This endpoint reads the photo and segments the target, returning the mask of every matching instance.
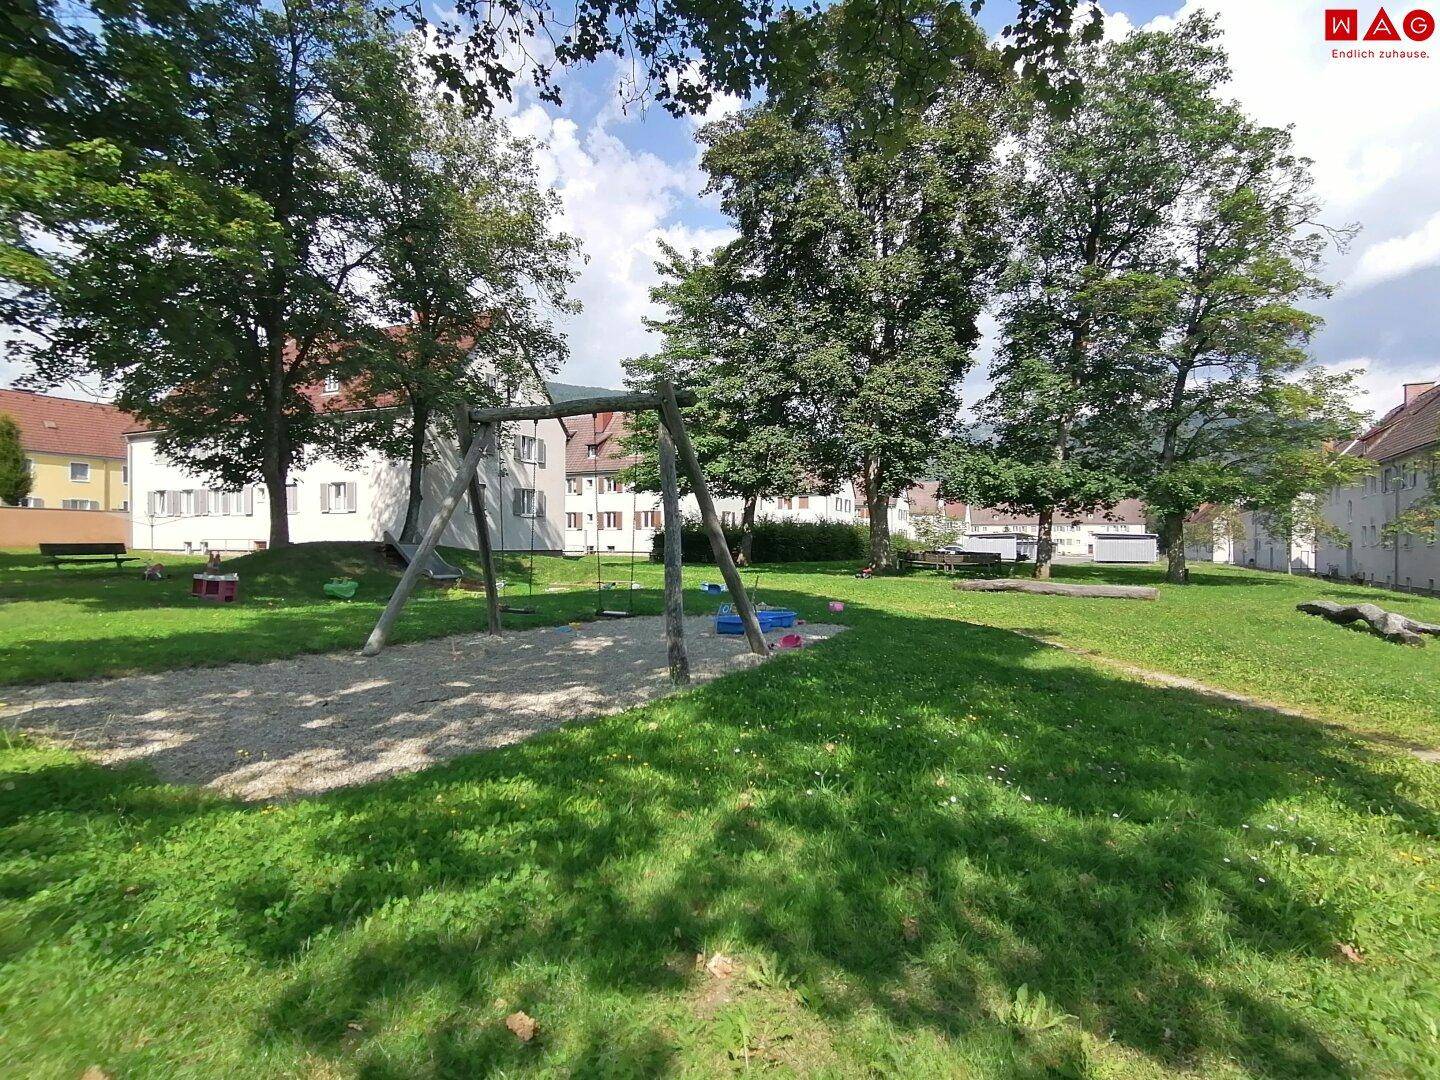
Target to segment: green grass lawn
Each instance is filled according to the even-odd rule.
[[[0,1075],[75,1077],[92,1063],[113,1076],[803,1075],[808,1076],[1431,1076],[1440,1072],[1440,843],[1440,773],[1373,737],[1440,744],[1440,651],[1403,649],[1292,612],[1296,599],[1385,594],[1210,567],[1154,603],[958,593],[937,576],[857,581],[845,567],[763,568],[761,598],[821,618],[827,598],[846,600],[847,635],[654,705],[396,780],[284,805],[241,805],[12,737],[0,758]],[[12,683],[359,646],[394,578],[366,547],[338,545],[241,559],[244,603],[209,609],[186,599],[184,579],[150,584],[100,569],[52,571],[19,553],[0,561],[0,678]],[[1335,725],[1296,720],[1142,682],[1004,630],[1010,627],[1313,711]],[[593,610],[593,563],[539,560],[533,626]],[[428,591],[406,612],[399,639],[476,629],[484,613],[478,594]],[[356,602],[322,601],[318,584],[340,569],[363,580]],[[535,1041],[523,1045],[501,1023],[519,1008],[540,1022]],[[1075,568],[1064,576],[1142,582],[1154,571]],[[720,981],[694,965],[717,951],[736,959],[736,974]],[[1390,597],[1381,603],[1440,620],[1440,602]],[[658,611],[658,593],[636,593],[637,611]]]

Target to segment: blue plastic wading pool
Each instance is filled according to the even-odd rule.
[[[755,612],[762,631],[767,632],[773,629],[794,627],[797,616],[796,611],[783,609],[766,609]],[[739,635],[745,633],[740,615],[731,613],[722,613],[715,616],[715,631],[719,634]]]

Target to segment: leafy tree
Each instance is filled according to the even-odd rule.
[[[557,69],[610,54],[632,57],[636,97],[652,96],[674,114],[703,110],[716,92],[748,97],[764,87],[770,98],[788,109],[808,99],[810,77],[821,62],[855,92],[867,86],[877,66],[891,70],[890,101],[906,109],[928,106],[951,78],[953,63],[988,66],[990,47],[973,22],[986,0],[900,0],[892,3],[850,2],[831,14],[833,32],[822,46],[813,37],[811,18],[820,6],[797,0],[681,3],[665,0],[642,6],[620,0],[582,0],[558,12],[549,0],[456,0],[451,16],[429,21],[419,0],[409,0],[397,7],[444,46],[426,57],[440,78],[474,104],[510,99],[514,80],[525,71],[546,101],[561,100],[554,76]],[[1019,0],[1003,36],[1005,64],[1019,64],[1053,100],[1066,101],[1078,83],[1064,60],[1073,35],[1097,41],[1103,28],[1099,5],[1092,0]],[[871,112],[868,120],[886,120],[882,112]]]
[[[373,401],[403,400],[409,419],[394,431],[408,453],[410,481],[402,538],[416,539],[429,428],[455,429],[456,411],[478,403],[493,403],[559,369],[568,352],[550,314],[579,310],[565,295],[574,278],[579,242],[553,228],[559,196],[541,189],[530,145],[512,139],[501,121],[472,118],[419,83],[414,49],[400,49],[396,65],[369,64],[367,89],[344,109],[344,151],[359,173],[374,223],[370,305],[380,321],[400,325],[363,335],[349,357],[363,368],[355,390]]]
[[[1130,468],[1167,541],[1169,580],[1185,580],[1184,520],[1204,503],[1252,504],[1268,500],[1271,513],[1282,514],[1275,494],[1274,462],[1288,462],[1294,473],[1322,480],[1340,465],[1322,447],[1355,431],[1360,418],[1348,404],[1354,393],[1350,378],[1310,368],[1305,346],[1321,320],[1302,305],[1330,292],[1316,274],[1326,245],[1346,234],[1320,229],[1308,162],[1294,153],[1290,132],[1258,125],[1218,97],[1228,72],[1215,64],[1188,127],[1189,167],[1195,182],[1168,212],[1169,254],[1151,292],[1164,298],[1158,306],[1159,345],[1126,369],[1132,395],[1111,413],[1119,438],[1130,439]],[[1211,21],[1196,18],[1179,28],[1201,48],[1215,49],[1216,31]]]
[[[19,505],[29,496],[33,483],[28,460],[23,451],[18,425],[9,414],[0,413],[0,501],[10,505]]]
[[[918,112],[890,108],[886,125],[897,137],[884,141],[854,119],[859,111],[885,111],[899,76],[881,62],[858,89],[845,79],[832,41],[846,26],[847,6],[843,4],[814,18],[808,31],[820,50],[803,98],[791,108],[766,103],[702,130],[703,166],[740,234],[729,253],[742,266],[746,286],[789,319],[796,378],[806,393],[791,417],[792,430],[807,443],[811,472],[827,485],[852,480],[862,489],[869,514],[872,564],[881,569],[892,563],[887,504],[927,468],[937,439],[958,413],[958,381],[968,367],[977,336],[976,320],[1001,249],[994,179],[1000,124],[998,100],[990,87],[954,63],[949,82],[934,104]]]
[[[697,394],[697,404],[686,409],[686,428],[714,493],[743,499],[738,562],[751,561],[757,505],[762,496],[797,491],[805,485],[805,443],[795,430],[793,418],[799,391],[787,335],[788,320],[735,278],[738,268],[724,248],[712,256],[682,253],[662,241],[662,259],[656,264],[662,282],[650,291],[652,300],[666,311],[665,317],[647,323],[664,337],[660,353],[626,361],[627,382],[640,389],[663,379]],[[632,417],[625,448],[639,459],[628,478],[648,490],[658,490],[656,415],[652,413]]]
[[[1073,457],[1057,462],[1041,457],[1033,461],[1007,451],[1003,442],[997,448],[956,442],[943,451],[941,491],[948,497],[959,498],[1019,516],[1035,516],[1039,522],[1035,576],[1048,578],[1053,552],[1053,524],[1055,518],[1080,517],[1111,506],[1134,492],[1127,479],[1103,468],[1085,466],[1082,458]]]
[[[361,186],[337,152],[337,114],[369,65],[392,62],[393,37],[362,4],[348,0],[294,0],[278,4],[247,2],[194,4],[188,22],[154,29],[184,73],[182,138],[162,155],[116,166],[126,198],[109,202],[52,263],[59,285],[31,295],[45,341],[33,351],[38,381],[52,382],[81,371],[98,374],[117,388],[117,404],[157,427],[159,450],[226,488],[261,479],[269,493],[272,547],[289,543],[285,503],[289,472],[315,453],[349,453],[365,445],[361,433],[328,417],[309,391],[326,373],[345,370],[333,344],[353,337],[363,315],[355,278],[372,253]]]
[[[1326,540],[1338,543],[1345,541],[1346,532],[1328,522],[1324,513],[1324,496],[1334,488],[1351,486],[1373,469],[1369,460],[1344,453],[1344,442],[1314,446],[1284,447],[1262,462],[1247,486],[1242,508],[1254,511],[1267,533],[1283,541],[1288,553],[1297,541],[1315,543]],[[1287,556],[1287,573],[1292,571],[1291,561]]]
[[[1038,518],[1036,577],[1050,576],[1055,514],[1091,514],[1134,492],[1116,442],[1107,430],[1109,416],[1132,392],[1128,373],[1158,344],[1160,317],[1172,295],[1163,273],[1169,254],[1168,226],[1173,208],[1193,191],[1194,125],[1223,69],[1223,58],[1202,23],[1191,19],[1172,33],[1137,33],[1120,42],[1079,49],[1076,62],[1083,86],[1073,111],[1031,110],[1007,204],[1015,248],[1000,285],[1000,343],[990,369],[992,389],[976,410],[992,434],[980,451],[953,453],[945,487],[951,495]]]

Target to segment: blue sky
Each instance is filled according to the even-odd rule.
[[[1363,230],[1347,252],[1332,252],[1327,274],[1340,288],[1320,309],[1328,324],[1312,346],[1318,363],[1361,369],[1367,407],[1381,411],[1398,400],[1400,382],[1440,377],[1440,174],[1440,37],[1429,59],[1389,62],[1335,60],[1322,37],[1324,3],[1296,0],[1139,0],[1106,5],[1111,33],[1208,9],[1219,17],[1236,74],[1230,93],[1263,122],[1294,126],[1298,146],[1313,159],[1327,224],[1359,223]],[[672,118],[659,109],[621,109],[619,88],[628,69],[609,60],[566,75],[564,107],[540,106],[523,94],[510,112],[515,129],[546,142],[547,169],[567,208],[566,227],[581,237],[591,257],[577,289],[587,310],[568,324],[572,355],[562,377],[578,382],[613,384],[620,378],[620,360],[653,346],[642,327],[657,238],[703,247],[725,238],[726,222],[699,193],[704,183],[693,138],[697,120]],[[992,33],[1005,23],[1014,5],[991,1],[980,20]],[[983,356],[966,387],[971,398],[984,391]],[[716,114],[735,108],[735,102],[720,102]]]

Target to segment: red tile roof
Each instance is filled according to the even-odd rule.
[[[939,481],[918,481],[905,492],[911,513],[919,515],[936,514],[940,512],[940,501],[938,497]],[[966,503],[946,499],[943,513],[947,518],[963,519],[966,511]]]
[[[22,448],[32,452],[115,458],[124,458],[126,454],[124,432],[135,428],[139,423],[135,417],[109,404],[77,400],[16,390],[0,389],[0,411],[13,417],[20,429]]]
[[[617,472],[633,464],[639,459],[635,456],[622,453],[621,444],[628,430],[628,415],[623,413],[603,414],[596,416],[584,415],[567,418],[566,424],[569,434],[567,442],[566,476],[595,473],[608,474]],[[591,459],[587,453],[590,445],[597,446],[597,456]]]
[[[1376,461],[1388,461],[1440,443],[1440,385],[1423,392],[1412,394],[1409,400],[1394,408],[1348,448],[1348,452]]]
[[[1146,521],[1146,510],[1143,503],[1135,498],[1120,501],[1112,510],[1102,512],[1068,517],[1057,514],[1054,524],[1059,527],[1075,524],[1110,524],[1119,523],[1142,524]],[[971,506],[971,521],[973,525],[1038,525],[1038,519],[1032,515],[1018,515],[1006,513],[993,508]]]

